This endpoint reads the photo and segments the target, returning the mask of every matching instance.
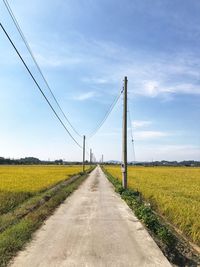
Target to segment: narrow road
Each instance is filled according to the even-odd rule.
[[[56,211],[46,222],[44,226],[36,232],[33,239],[24,251],[20,252],[11,265],[13,267],[72,267],[117,267],[121,266],[126,267],[132,266],[141,267],[146,266],[159,267],[171,267],[169,263],[148,233],[119,195],[115,193],[113,187],[107,179],[100,168],[101,167],[97,167],[88,178]]]

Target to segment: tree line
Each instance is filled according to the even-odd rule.
[[[46,160],[48,161],[37,159],[39,158],[32,157],[28,157],[17,159],[12,159],[8,158],[0,157],[0,165],[63,165],[74,164],[72,165],[80,164],[80,162],[68,162],[61,159],[53,160],[54,161]]]

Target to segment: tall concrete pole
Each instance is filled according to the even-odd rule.
[[[85,134],[83,137],[83,161],[82,165],[83,169],[82,167],[83,172],[85,172]]]
[[[127,189],[127,85],[128,81],[126,76],[125,75],[124,82],[124,91],[123,108],[123,130],[122,139],[123,137],[122,144],[123,153],[122,158],[123,159],[122,166],[122,184],[123,188]]]

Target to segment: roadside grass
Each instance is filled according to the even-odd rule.
[[[43,192],[60,182],[64,180],[68,179],[72,176],[82,171],[82,166],[78,165],[64,165],[60,166],[38,165],[1,165],[0,168],[0,215],[6,214],[8,212],[15,209],[19,205],[31,197]]]
[[[77,175],[70,177],[67,179],[52,186],[44,192],[38,193],[37,194],[21,203],[12,210],[0,216],[0,233],[13,224],[15,224],[21,219],[27,215],[27,214],[43,205],[46,202],[53,196],[63,187],[64,187],[82,174],[82,173],[77,174]]]
[[[55,187],[41,194],[34,197],[23,203],[23,205],[13,212],[4,217],[0,223],[1,227],[0,240],[0,266],[5,267],[17,252],[22,249],[29,239],[30,240],[34,231],[40,227],[45,219],[52,214],[56,207],[58,207],[73,191],[77,189],[80,184],[85,180],[89,172],[93,171],[91,169],[84,174],[82,173],[70,181],[65,181],[61,183]]]
[[[30,198],[34,195],[34,193],[28,192],[10,192],[1,190],[0,193],[0,221],[1,219],[1,215],[6,213],[12,210],[21,203]]]
[[[200,257],[189,248],[189,244],[187,243],[171,229],[165,223],[159,215],[155,213],[149,204],[143,201],[141,193],[132,189],[126,189],[126,190],[122,187],[121,183],[117,178],[113,176],[103,167],[102,168],[109,181],[114,185],[116,192],[120,194],[123,200],[125,200],[128,205],[134,212],[137,217],[146,227],[153,237],[156,242],[170,262],[178,266],[192,266],[197,267],[200,263]]]
[[[128,188],[134,190],[138,190],[144,199],[149,202],[155,211],[173,225],[180,231],[181,231],[186,238],[200,247],[200,220],[198,220],[200,208],[200,168],[182,167],[152,167],[130,166],[128,168]],[[120,166],[105,166],[106,170],[120,181],[121,179],[121,173]]]

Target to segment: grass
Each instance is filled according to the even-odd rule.
[[[18,166],[0,166],[0,215],[8,212],[13,209],[21,203],[27,199],[34,196],[39,193],[46,190],[51,187],[60,182],[67,179],[72,175],[81,172],[82,168],[81,166],[44,166],[40,165],[22,166]]]
[[[156,242],[170,262],[177,266],[185,266],[197,267],[200,263],[200,259],[198,254],[188,247],[188,243],[174,232],[162,219],[157,213],[155,213],[151,206],[146,202],[142,200],[141,194],[138,190],[134,190],[130,188],[126,189],[123,188],[120,180],[115,177],[111,175],[106,165],[106,168],[102,168],[110,182],[114,185],[116,192],[118,192],[125,201],[134,212],[136,216],[140,219],[150,232],[154,238]]]
[[[0,231],[0,266],[2,267],[7,266],[8,263],[17,252],[24,247],[26,243],[31,237],[34,231],[40,227],[45,219],[51,214],[52,214],[56,207],[60,204],[84,181],[91,169],[88,169],[86,174],[81,173],[81,166],[75,166],[70,167],[62,166],[8,166],[4,167],[0,166],[2,176],[0,176],[1,182],[1,196],[3,200],[3,205],[1,202]],[[76,174],[80,174],[72,178],[72,174]],[[15,180],[15,186],[11,186]],[[21,191],[21,186],[25,191],[26,192]],[[6,195],[6,201],[2,197]]]
[[[174,225],[184,233],[190,240],[200,246],[200,221],[198,220],[200,207],[200,168],[178,167],[128,167],[128,188],[141,192],[144,199],[148,201],[154,209],[168,221]],[[121,171],[119,166],[104,166],[108,172],[119,180],[121,180]]]

